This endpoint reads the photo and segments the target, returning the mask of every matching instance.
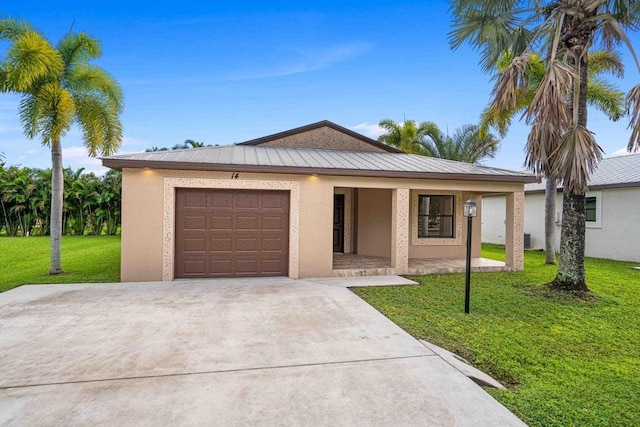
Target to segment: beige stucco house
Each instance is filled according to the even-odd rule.
[[[121,280],[128,281],[172,280],[178,278],[285,276],[300,278],[351,275],[424,273],[426,268],[465,258],[466,226],[462,213],[464,201],[471,198],[480,206],[481,196],[489,194],[506,194],[506,262],[489,265],[500,270],[522,270],[523,263],[523,186],[537,179],[528,174],[402,153],[397,150],[330,122],[324,121],[235,145],[121,155],[103,158],[103,165],[123,170]],[[480,219],[474,218],[472,257],[480,258]]]

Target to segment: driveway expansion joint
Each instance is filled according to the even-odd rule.
[[[319,362],[315,363],[271,366],[245,368],[229,369],[165,374],[124,377],[104,378],[82,380],[54,382],[33,384],[28,384],[10,385],[6,386],[0,385],[0,390],[5,390],[22,388],[41,387],[56,385],[81,384],[102,382],[162,378],[178,377],[215,374],[269,370],[305,367],[341,365],[361,363],[399,360],[408,359],[416,359],[426,357],[440,357],[435,354],[425,354],[423,355],[403,356],[350,360],[331,362]]]

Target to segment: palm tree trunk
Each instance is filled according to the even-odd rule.
[[[50,245],[51,247],[50,270],[48,274],[53,275],[62,273],[61,258],[61,237],[62,231],[63,195],[63,173],[61,145],[59,141],[54,141],[51,145],[52,168],[51,195]]]
[[[548,177],[546,180],[545,197],[545,242],[546,264],[556,264],[555,232],[556,226],[555,222],[556,214],[557,182],[555,178]]]
[[[557,276],[552,283],[554,287],[564,290],[588,291],[585,281],[585,222],[586,218],[585,199],[585,194],[578,194],[572,191],[564,190],[563,195],[563,207],[560,252],[560,263]],[[578,109],[578,125],[587,126],[587,55],[585,51],[580,58],[580,79]]]
[[[585,281],[584,254],[585,248],[585,199],[584,195],[576,194],[570,191],[563,192],[563,220],[561,236],[560,255],[560,262],[557,276],[554,280],[553,285],[563,290],[571,290],[588,291]]]

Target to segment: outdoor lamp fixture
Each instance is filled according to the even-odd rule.
[[[465,291],[465,313],[469,314],[470,290],[471,259],[472,228],[472,220],[477,214],[477,206],[474,200],[468,199],[463,206],[463,212],[465,217],[467,217],[467,235],[466,268]]]

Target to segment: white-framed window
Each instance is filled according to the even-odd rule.
[[[585,224],[586,228],[601,228],[602,204],[602,192],[587,192],[585,199],[585,213],[586,215],[585,220]]]

